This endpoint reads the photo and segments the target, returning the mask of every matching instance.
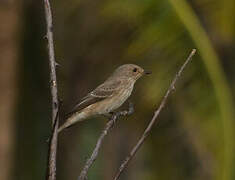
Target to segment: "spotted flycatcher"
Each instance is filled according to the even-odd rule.
[[[113,73],[104,83],[100,85],[81,100],[81,102],[76,105],[73,109],[71,115],[67,119],[64,124],[59,127],[58,132],[60,132],[64,129],[78,122],[86,119],[96,115],[107,115],[111,113],[116,109],[120,107],[128,98],[131,94],[135,83],[143,74],[150,74],[150,72],[146,71],[140,67],[134,64],[126,64],[117,68]]]

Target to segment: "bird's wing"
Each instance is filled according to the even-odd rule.
[[[107,98],[112,97],[115,92],[121,88],[121,81],[119,80],[113,80],[111,81],[107,81],[102,84],[99,86],[94,90],[92,92],[88,93],[88,95],[81,99],[81,101],[75,105],[71,112],[70,112],[66,115],[67,117],[73,114],[74,113],[79,111],[89,106],[90,105],[103,100]]]

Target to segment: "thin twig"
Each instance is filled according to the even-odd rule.
[[[175,85],[177,81],[180,77],[183,71],[186,66],[190,61],[196,52],[196,49],[193,49],[188,57],[175,76],[175,77],[171,83],[157,110],[154,113],[154,115],[151,120],[144,132],[140,138],[137,143],[133,148],[130,153],[122,163],[119,169],[114,178],[114,180],[118,180],[121,174],[127,167],[131,159],[135,156],[136,152],[140,149],[141,145],[143,144],[145,140],[148,136],[154,124],[155,123],[159,122],[158,119],[157,119],[161,111],[164,107],[170,94],[175,90]]]
[[[49,152],[48,159],[47,172],[46,179],[49,180],[56,180],[56,164],[57,144],[57,131],[59,122],[59,118],[58,114],[59,110],[59,105],[57,89],[56,70],[56,65],[54,52],[54,48],[52,27],[52,15],[49,0],[44,0],[45,15],[47,27],[47,33],[46,37],[48,41],[49,60],[50,72],[50,84],[52,100],[52,135],[50,141]]]
[[[91,158],[88,158],[78,178],[78,180],[86,180],[87,178],[87,174],[89,169],[96,159],[98,155],[100,149],[104,138],[109,132],[115,123],[117,119],[121,116],[124,116],[132,114],[134,111],[133,105],[130,101],[129,103],[129,109],[127,110],[118,112],[113,114],[110,119],[107,123],[105,127],[97,141],[96,145],[90,157]]]

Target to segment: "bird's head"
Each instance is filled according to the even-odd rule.
[[[142,76],[145,74],[151,74],[151,72],[149,71],[145,71],[144,69],[137,65],[133,64],[125,64],[119,67],[115,70],[113,75],[117,77],[128,78],[129,78],[136,81],[137,80]]]

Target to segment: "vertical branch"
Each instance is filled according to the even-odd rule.
[[[56,164],[57,144],[57,138],[58,120],[59,116],[58,115],[59,105],[57,89],[56,70],[56,65],[54,51],[53,33],[52,28],[53,30],[52,19],[52,15],[49,0],[44,0],[45,14],[46,21],[47,27],[47,32],[46,36],[48,41],[49,61],[50,71],[50,84],[52,100],[52,135],[50,139],[50,143],[48,158],[47,172],[46,179],[49,180],[56,180]]]
[[[134,157],[136,153],[140,148],[150,133],[153,126],[155,124],[160,121],[158,119],[160,113],[165,106],[165,105],[170,94],[174,91],[176,82],[180,77],[184,69],[189,62],[192,58],[196,52],[196,49],[193,49],[188,57],[175,76],[169,87],[158,108],[154,113],[154,114],[150,122],[142,135],[135,146],[132,149],[130,153],[122,163],[117,173],[114,178],[114,180],[118,180],[121,174],[127,167],[127,166],[132,158]]]

